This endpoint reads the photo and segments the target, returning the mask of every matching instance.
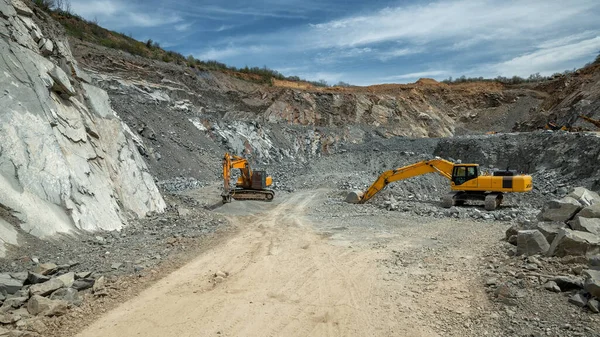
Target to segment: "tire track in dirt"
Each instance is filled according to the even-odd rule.
[[[317,233],[304,217],[309,207],[319,199],[320,191],[303,191],[292,195],[258,215],[229,217],[241,230],[226,242],[209,250],[187,265],[169,275],[136,297],[105,315],[77,336],[83,337],[104,336],[262,336],[386,336],[394,335],[439,336],[422,318],[428,304],[415,300],[404,292],[411,280],[408,274],[391,284],[382,277],[382,268],[378,262],[387,252],[361,245],[354,247],[332,244],[327,236]],[[218,281],[213,275],[218,271],[228,272],[230,276]]]

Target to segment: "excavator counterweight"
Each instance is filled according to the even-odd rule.
[[[272,201],[276,192],[266,188],[272,185],[272,178],[264,171],[253,171],[250,166],[247,160],[241,157],[225,153],[223,161],[223,168],[224,188],[222,193],[223,203],[229,203],[232,199],[239,200],[251,200]],[[230,187],[231,173],[232,169],[239,169],[241,174],[236,183],[235,187]]]
[[[438,158],[417,163],[396,169],[383,172],[371,186],[365,192],[355,191],[348,194],[346,201],[353,203],[365,203],[390,183],[401,180],[429,173],[437,173],[446,178],[450,181],[451,192],[442,199],[443,207],[450,207],[463,204],[468,200],[477,200],[484,201],[486,210],[494,210],[503,202],[503,193],[516,192],[528,192],[532,190],[532,177],[528,175],[518,174],[514,171],[495,171],[491,174],[480,175],[478,164],[457,164]]]

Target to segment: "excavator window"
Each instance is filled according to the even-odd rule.
[[[478,170],[476,166],[455,166],[453,172],[452,181],[457,185],[461,185],[470,180],[478,177]]]

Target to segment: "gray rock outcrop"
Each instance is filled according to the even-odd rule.
[[[65,42],[55,37],[43,36],[43,31],[36,23],[36,16],[45,14],[32,12],[22,1],[0,0],[0,73],[4,74],[0,79],[0,189],[0,209],[5,210],[0,221],[0,242],[18,244],[17,228],[42,238],[59,233],[67,233],[76,230],[119,230],[127,221],[126,213],[142,217],[151,212],[163,212],[165,204],[131,136],[131,132],[112,109],[106,93],[100,89],[80,82],[72,76],[74,68],[84,78]]]

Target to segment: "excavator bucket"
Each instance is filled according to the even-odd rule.
[[[345,201],[349,203],[355,203],[353,204],[359,203],[362,199],[364,194],[362,191],[354,190],[356,191],[351,191],[346,197]]]

